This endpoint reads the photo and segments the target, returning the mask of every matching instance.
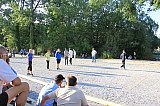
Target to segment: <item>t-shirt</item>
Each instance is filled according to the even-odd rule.
[[[122,61],[125,61],[126,53],[122,53],[121,55]]]
[[[28,57],[30,62],[32,62],[33,56],[33,54],[29,53],[28,52]]]
[[[41,100],[45,97],[44,96],[54,91],[58,88],[60,87],[55,83],[53,82],[51,83],[50,83],[44,86],[41,90],[38,97],[37,101],[36,106],[40,106],[40,104]],[[52,106],[52,105],[55,100],[53,99],[51,100],[47,100],[44,106]]]
[[[92,56],[95,56],[97,52],[95,51],[97,50],[92,50],[92,54],[91,52]]]
[[[56,50],[56,59],[61,59],[61,52],[57,52]]]
[[[74,56],[76,56],[76,51],[73,52]]]
[[[71,50],[69,50],[69,57],[72,58],[73,56],[73,51]]]
[[[16,72],[2,59],[0,59],[0,93],[2,93],[3,84],[4,82],[9,83],[14,80],[14,79],[18,77]]]
[[[23,53],[26,53],[26,50],[23,50]]]
[[[46,56],[46,60],[50,61],[50,53],[47,52],[45,55]]]
[[[57,106],[86,106],[87,104],[86,98],[85,97],[82,91],[77,88],[73,86],[67,86],[64,88],[60,88],[55,91],[48,94],[48,95],[50,99],[57,98]],[[56,94],[57,91],[57,96]]]
[[[64,56],[67,57],[68,57],[69,52],[67,51],[69,50],[65,50],[64,52]]]

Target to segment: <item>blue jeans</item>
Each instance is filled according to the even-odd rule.
[[[96,62],[96,56],[92,56],[92,62]]]

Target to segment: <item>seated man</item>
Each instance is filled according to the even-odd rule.
[[[132,58],[131,54],[128,58],[128,60],[131,60]]]
[[[49,94],[51,92],[55,91],[57,88],[62,87],[61,85],[63,81],[63,79],[66,79],[60,74],[56,76],[55,75],[54,82],[46,85],[42,88],[39,94],[38,100],[37,101],[36,106],[40,106],[40,103],[42,99],[43,99],[45,95]],[[45,104],[44,106],[52,106],[53,104],[57,104],[56,103],[55,99],[51,99],[53,100],[48,100]]]
[[[90,106],[87,103],[86,99],[82,91],[78,89],[75,87],[77,83],[77,78],[73,76],[68,76],[66,80],[66,87],[64,88],[60,88],[55,91],[48,94],[42,99],[40,106],[44,106],[45,102],[50,99],[54,99],[57,98],[57,106]]]
[[[28,83],[24,82],[21,82],[20,78],[18,77],[16,72],[6,63],[6,59],[8,58],[8,53],[5,47],[4,46],[0,46],[0,106],[7,106],[7,104],[9,104],[12,100],[12,99],[18,95],[17,99],[16,100],[16,106],[25,106],[26,101],[28,96],[29,88],[29,87]],[[9,86],[7,85],[12,85],[13,87],[9,89],[2,93],[2,87],[5,86]]]

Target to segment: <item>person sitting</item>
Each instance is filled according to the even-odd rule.
[[[1,72],[0,77],[0,106],[7,106],[7,104],[9,104],[12,100],[12,99],[18,95],[17,99],[16,100],[16,106],[25,106],[29,91],[29,87],[28,83],[24,82],[21,82],[21,80],[17,75],[17,74],[14,69],[13,69],[7,64],[6,60],[8,57],[8,53],[5,47],[4,46],[0,46],[0,74]],[[14,86],[8,89],[4,92],[2,92],[3,85],[4,86],[8,86],[10,85]]]
[[[43,99],[45,95],[49,94],[51,92],[55,91],[57,88],[62,87],[61,85],[63,81],[63,79],[66,79],[60,74],[59,74],[55,76],[54,81],[54,82],[48,84],[43,87],[40,92],[37,100],[36,106],[40,106],[40,103],[42,99]],[[53,106],[57,104],[55,99],[50,99],[52,100],[48,100],[44,105],[45,106],[52,106],[53,104]]]
[[[87,52],[84,57],[84,59],[87,59]]]
[[[68,76],[66,80],[66,84],[65,88],[60,88],[55,91],[48,94],[42,99],[40,106],[44,106],[45,102],[50,99],[56,99],[57,97],[57,106],[90,106],[87,103],[86,99],[82,91],[75,87],[77,84],[77,78],[74,76]]]
[[[128,60],[131,60],[132,58],[131,54],[128,58]]]

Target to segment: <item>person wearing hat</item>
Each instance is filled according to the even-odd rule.
[[[77,78],[74,76],[68,76],[66,80],[66,84],[65,88],[60,88],[46,95],[42,100],[40,106],[46,106],[43,104],[45,104],[47,100],[52,99],[57,99],[57,106],[89,106],[87,102],[83,92],[74,86],[78,85],[77,84]]]
[[[54,82],[48,84],[43,87],[40,92],[37,100],[36,106],[40,106],[40,103],[42,99],[43,99],[45,95],[49,94],[49,93],[54,91],[58,88],[63,87],[62,85],[63,81],[63,79],[66,79],[60,74],[59,74],[55,76],[54,81]],[[56,100],[54,99],[50,99],[52,100],[48,100],[44,105],[45,106],[56,106]]]

